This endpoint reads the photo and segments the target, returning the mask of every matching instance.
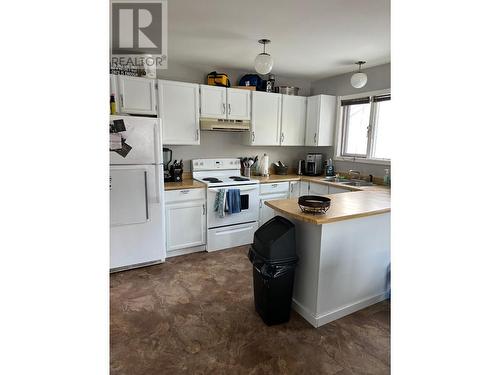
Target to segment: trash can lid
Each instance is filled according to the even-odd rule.
[[[275,216],[259,228],[254,234],[254,240],[252,246],[256,253],[262,258],[268,262],[288,262],[297,260],[295,240],[295,225],[284,217],[280,216]]]

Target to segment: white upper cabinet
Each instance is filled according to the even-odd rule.
[[[226,103],[227,105],[226,109],[227,119],[240,120],[250,120],[251,99],[249,90],[227,88],[227,99]]]
[[[307,99],[306,97],[286,95],[282,95],[282,108],[281,129],[280,144],[283,146],[303,146],[305,142],[306,112],[306,107]]]
[[[118,90],[119,113],[132,114],[157,115],[156,87],[155,80],[138,77],[133,77],[121,75],[117,75],[117,82]]]
[[[200,85],[201,105],[200,114],[202,118],[226,119],[237,120],[250,120],[251,96],[250,98],[251,92],[247,90],[236,89],[207,85]]]
[[[168,145],[196,145],[200,144],[199,122],[199,85],[190,83],[179,82],[162,80],[158,80],[159,116],[162,121],[162,143]]]
[[[200,110],[200,114],[202,118],[214,118],[218,119],[222,118],[226,118],[226,114],[227,110],[226,106],[226,88],[222,87],[205,85],[200,85],[200,92],[201,96],[200,100],[201,104]]]
[[[336,114],[336,97],[327,95],[318,95],[307,98],[306,138],[305,146],[332,146],[333,144],[334,127]]]
[[[252,145],[280,145],[281,114],[281,94],[264,92],[252,91],[252,98],[250,143]]]

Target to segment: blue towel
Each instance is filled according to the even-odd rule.
[[[229,214],[238,213],[242,212],[241,211],[241,205],[240,190],[238,189],[228,189],[227,194],[227,204],[228,210],[227,210]]]

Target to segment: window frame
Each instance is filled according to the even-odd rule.
[[[390,165],[391,159],[374,158],[373,155],[375,138],[377,133],[377,126],[376,121],[378,113],[378,103],[373,101],[373,97],[386,94],[390,94],[390,89],[383,89],[385,90],[380,90],[355,94],[351,95],[341,96],[337,102],[337,114],[338,112],[336,131],[336,146],[335,160],[346,161],[352,161],[386,165]],[[346,141],[348,136],[347,122],[346,118],[349,112],[343,109],[341,105],[342,100],[356,99],[366,97],[370,97],[370,113],[369,122],[367,130],[367,150],[366,155],[362,154],[350,154],[345,152]]]

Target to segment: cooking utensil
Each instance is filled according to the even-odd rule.
[[[297,96],[300,89],[301,88],[290,86],[280,86],[276,88],[276,92],[279,93],[287,95]]]

